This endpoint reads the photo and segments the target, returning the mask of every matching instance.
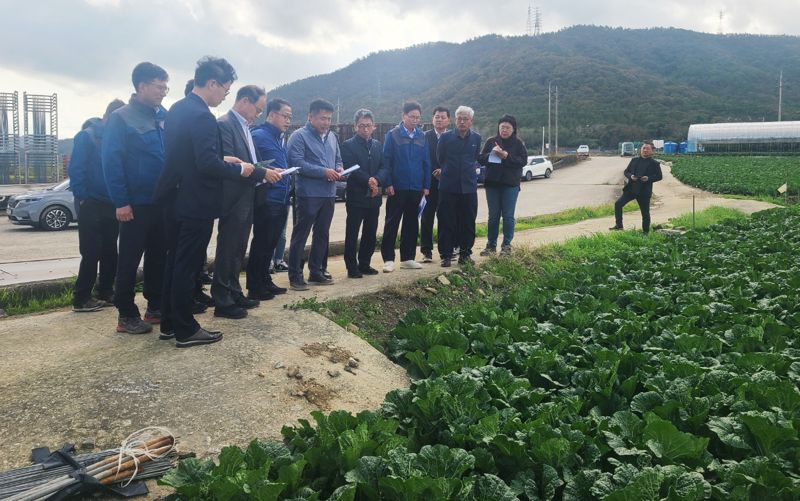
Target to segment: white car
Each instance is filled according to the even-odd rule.
[[[546,156],[529,156],[527,165],[523,167],[522,174],[522,178],[527,181],[531,180],[535,177],[539,177],[550,178],[553,170],[553,166]]]
[[[580,156],[584,156],[588,157],[589,155],[589,146],[587,145],[580,145],[577,149],[577,155]]]

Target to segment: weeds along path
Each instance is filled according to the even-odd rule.
[[[252,437],[278,438],[281,426],[306,417],[313,410],[342,409],[352,411],[377,408],[388,391],[408,384],[406,372],[362,340],[316,312],[287,310],[286,306],[315,296],[318,302],[337,297],[358,296],[442,274],[438,263],[426,264],[422,270],[402,270],[357,280],[348,279],[341,258],[329,262],[336,284],[281,296],[251,311],[247,319],[237,321],[214,318],[211,311],[199,317],[202,325],[225,331],[222,343],[181,351],[154,335],[131,336],[114,333],[116,313],[112,308],[89,314],[77,314],[67,310],[0,320],[0,417],[0,441],[5,444],[0,470],[28,464],[31,448],[39,446],[59,447],[64,442],[92,441],[98,449],[112,447],[133,430],[155,425],[167,427],[180,436],[180,447],[202,456],[217,453],[224,444],[245,445]],[[658,202],[652,212],[654,224],[690,211],[694,194],[698,210],[717,204],[749,213],[771,207],[763,202],[725,199],[682,185],[664,168],[664,180],[655,186]],[[514,245],[541,245],[606,230],[614,222],[610,217],[566,225],[519,232]],[[358,367],[349,372],[344,370],[343,352],[358,360]],[[628,228],[640,226],[638,213],[628,213],[625,220]],[[287,285],[285,273],[276,276],[278,285]],[[481,238],[475,244],[476,254],[486,243]]]

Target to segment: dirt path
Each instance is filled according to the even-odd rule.
[[[335,297],[360,295],[442,273],[438,264],[427,265],[421,270],[403,270],[357,280],[347,279],[342,259],[331,259],[330,269],[337,281],[335,285],[286,295],[264,303],[242,321],[215,319],[210,312],[200,316],[201,324],[225,331],[225,339],[216,345],[180,351],[155,335],[131,336],[114,333],[115,310],[78,315],[67,310],[0,320],[0,443],[4,444],[0,470],[28,464],[31,448],[39,446],[59,447],[63,442],[93,441],[97,448],[113,447],[130,432],[146,426],[165,426],[180,436],[181,449],[194,451],[200,456],[216,453],[226,444],[244,444],[252,438],[278,438],[281,426],[306,417],[314,409],[343,409],[354,411],[377,408],[389,390],[409,384],[405,372],[359,338],[314,312],[288,310],[285,306],[315,295],[320,301]],[[690,211],[694,194],[698,210],[715,204],[737,208],[749,213],[771,207],[768,203],[725,199],[681,185],[665,170],[665,180],[655,186],[659,203],[652,212],[654,224]],[[612,217],[518,233],[514,245],[540,245],[605,230],[614,223]],[[344,370],[343,354],[358,359],[359,367],[352,374]],[[625,214],[628,227],[638,226],[638,213]],[[287,376],[287,369],[297,367],[303,379]],[[281,273],[275,282],[285,285],[286,275]],[[480,238],[474,248],[479,251],[486,243]]]

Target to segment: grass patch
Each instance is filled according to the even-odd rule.
[[[670,219],[669,223],[674,227],[690,228],[694,228],[698,229],[705,228],[718,223],[726,219],[737,219],[747,217],[745,213],[737,209],[717,206],[713,206],[697,213],[693,219],[692,214],[686,214]]]
[[[0,310],[4,310],[6,314],[10,316],[34,313],[71,306],[72,302],[73,281],[67,282],[60,281],[42,286],[33,287],[27,286],[19,286],[0,289]]]

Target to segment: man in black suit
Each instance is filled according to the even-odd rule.
[[[450,123],[450,113],[448,108],[438,105],[434,110],[432,119],[433,129],[426,131],[425,135],[429,150],[432,174],[430,191],[426,199],[426,205],[421,216],[420,227],[420,246],[423,257],[422,262],[432,262],[433,240],[433,228],[438,206],[439,192],[439,178],[441,170],[436,154],[439,138],[447,129]]]
[[[647,143],[641,145],[640,156],[632,159],[624,172],[626,180],[622,195],[615,203],[615,226],[610,230],[623,230],[623,207],[632,200],[637,200],[642,216],[642,229],[645,234],[649,232],[650,222],[650,200],[652,195],[653,183],[662,180],[662,173],[659,162],[652,158],[653,148],[651,144]]]
[[[188,95],[174,104],[167,115],[165,126],[166,162],[155,192],[156,199],[167,204],[165,215],[167,226],[167,264],[165,272],[161,330],[161,339],[176,338],[176,347],[188,347],[216,342],[222,339],[222,332],[204,330],[194,319],[192,292],[212,233],[214,219],[219,217],[222,211],[222,179],[248,178],[254,183],[264,179],[267,171],[233,157],[223,159],[222,146],[217,123],[209,108],[218,106],[225,99],[236,76],[235,70],[225,59],[205,57],[198,62],[195,72],[193,91]]]
[[[253,210],[255,187],[254,183],[248,179],[239,177],[238,179],[224,179],[222,186],[222,213],[218,223],[218,232],[213,281],[211,291],[215,304],[214,316],[235,319],[246,318],[248,309],[258,306],[259,300],[246,298],[242,291],[239,279],[253,221]],[[263,111],[266,103],[266,93],[263,89],[254,85],[247,85],[238,90],[236,101],[232,109],[217,121],[221,138],[223,155],[236,157],[246,162],[255,163],[259,160],[250,131],[249,126]],[[267,173],[268,180],[273,183],[281,179],[277,170],[270,169]]]
[[[380,207],[382,202],[381,187],[385,185],[389,174],[388,169],[383,167],[382,149],[381,143],[371,137],[375,128],[373,112],[366,109],[359,109],[354,116],[356,135],[344,142],[340,148],[344,167],[349,168],[359,164],[359,169],[348,175],[346,193],[346,229],[344,258],[349,278],[362,278],[364,274],[374,275],[379,272],[370,266],[370,261],[375,249]],[[361,229],[361,239],[359,245],[359,233]]]

